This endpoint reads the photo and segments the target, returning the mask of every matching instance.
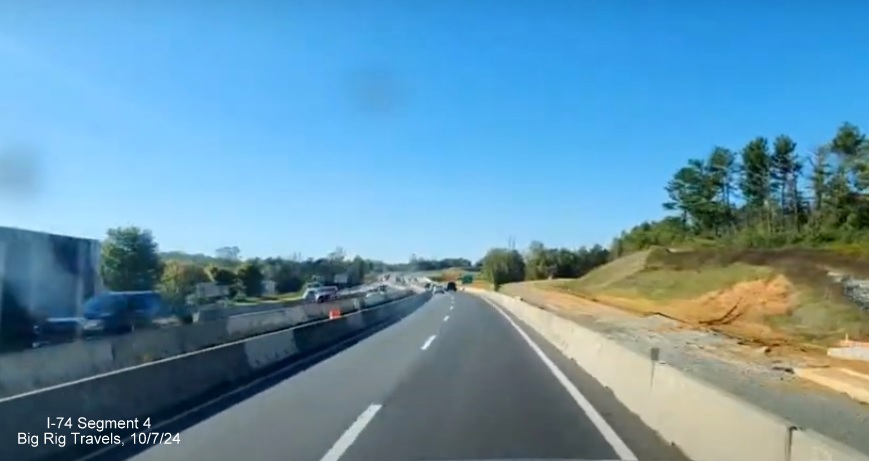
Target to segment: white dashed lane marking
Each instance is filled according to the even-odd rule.
[[[436,338],[436,335],[432,335],[427,339],[423,345],[422,344],[421,350],[426,350]]]
[[[338,461],[341,457],[353,443],[382,407],[382,405],[377,404],[373,404],[365,409],[352,424],[338,439],[319,461]]]

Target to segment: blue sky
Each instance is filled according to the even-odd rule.
[[[238,245],[245,256],[288,255],[319,256],[341,245],[348,253],[401,262],[410,256],[478,258],[490,247],[506,244],[511,235],[521,248],[535,238],[551,246],[607,244],[616,233],[640,221],[661,216],[665,182],[689,157],[705,155],[716,144],[737,148],[756,135],[792,134],[803,151],[830,138],[841,121],[866,122],[869,78],[864,52],[869,39],[867,2],[795,2],[761,1],[648,2],[615,0],[530,2],[482,0],[473,2],[212,0],[134,1],[78,0],[74,2],[1,0],[0,5],[0,150],[32,153],[36,192],[0,195],[0,224],[98,238],[108,227],[133,224],[152,229],[163,249],[209,253],[223,245]]]

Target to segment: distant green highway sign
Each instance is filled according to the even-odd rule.
[[[461,280],[462,282],[462,284],[472,284],[474,279],[473,275],[467,274],[463,276]]]

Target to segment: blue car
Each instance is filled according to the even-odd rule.
[[[141,291],[137,292],[108,292],[97,295],[86,302],[83,308],[83,316],[85,320],[84,331],[86,335],[103,334],[124,334],[135,330],[152,326],[154,318],[163,310],[164,306],[162,298],[156,291]]]

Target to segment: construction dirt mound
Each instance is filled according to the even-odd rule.
[[[770,345],[788,343],[827,345],[848,335],[855,338],[869,338],[869,313],[848,296],[841,281],[830,275],[834,273],[842,273],[854,278],[866,280],[869,294],[869,261],[862,259],[821,250],[797,249],[775,250],[704,249],[675,251],[667,248],[655,248],[647,251],[621,258],[597,269],[581,279],[563,282],[550,288],[643,315],[662,315],[679,321],[689,327],[715,330],[747,341]]]
[[[771,345],[795,342],[795,338],[783,331],[779,331],[771,326],[768,319],[789,314],[793,308],[795,293],[793,284],[784,276],[777,276],[769,280],[758,280],[738,283],[732,287],[705,294],[697,298],[659,302],[644,299],[619,297],[604,294],[593,297],[591,300],[646,316],[651,315],[661,316],[676,320],[686,327],[718,331],[748,342]]]
[[[742,320],[756,320],[775,315],[783,315],[789,312],[793,293],[793,286],[784,276],[778,276],[771,280],[761,280],[739,283],[728,289],[707,294],[689,302],[693,305],[700,305],[705,306],[698,321],[703,324],[714,325],[730,324]]]
[[[794,306],[795,289],[793,285],[786,277],[779,275],[770,280],[758,280],[738,283],[730,288],[709,293],[695,299],[676,302],[672,309],[674,314],[680,321],[708,327],[747,339],[778,343],[787,339],[787,335],[772,328],[767,322],[770,318],[789,314]]]

